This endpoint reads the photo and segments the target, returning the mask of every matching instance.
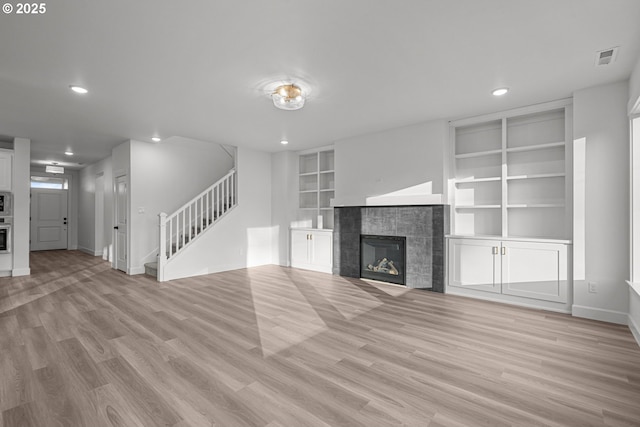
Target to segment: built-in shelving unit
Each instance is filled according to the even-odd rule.
[[[570,313],[572,284],[569,272],[572,230],[571,169],[572,114],[570,101],[566,100],[479,117],[452,122],[451,178],[449,189],[452,208],[452,234],[448,239],[448,271],[447,292],[462,295]]]
[[[479,118],[462,120],[452,123],[453,146],[452,165],[454,173],[452,189],[453,221],[453,234],[463,236],[487,236],[555,239],[567,240],[571,238],[570,185],[569,178],[570,166],[570,102],[557,102],[542,106],[537,106]]]
[[[334,152],[332,148],[328,148],[312,152],[307,152],[299,154],[299,206],[300,212],[299,219],[310,221],[313,227],[318,227],[318,217],[322,216],[322,228],[333,228],[333,209],[331,206],[331,202],[335,195],[334,158]]]

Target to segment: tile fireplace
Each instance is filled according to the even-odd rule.
[[[410,288],[422,288],[440,292],[444,292],[445,270],[445,235],[449,233],[449,205],[416,205],[412,206],[372,206],[334,207],[334,245],[333,270],[334,274],[349,277],[366,278],[369,273],[363,273],[362,266],[366,267],[370,264],[374,267],[389,269],[388,265],[380,265],[384,258],[390,258],[371,248],[367,249],[370,256],[373,251],[373,260],[363,261],[364,251],[361,247],[361,236],[373,236],[400,237],[404,239],[405,253],[404,260],[399,264],[403,267],[404,285]],[[395,268],[398,261],[393,260]],[[384,278],[395,274],[387,274]],[[381,280],[379,275],[375,280]]]

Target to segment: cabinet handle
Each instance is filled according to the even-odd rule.
[[[502,255],[506,255],[506,247],[503,246],[501,249],[501,251]]]
[[[499,247],[495,246],[493,247],[492,248],[492,254],[497,255],[498,253],[498,248]]]

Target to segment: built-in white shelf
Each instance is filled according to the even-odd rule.
[[[570,103],[562,101],[538,106],[452,122],[451,166],[453,181],[450,201],[453,209],[452,222],[452,231],[457,234],[468,235],[496,235],[502,237],[516,235],[520,237],[565,239],[571,235],[571,219],[569,206],[571,206],[571,178],[567,175],[571,161],[571,128]]]
[[[468,205],[466,206],[462,205],[459,205],[455,206],[455,209],[500,209],[502,205]]]
[[[535,174],[521,175],[507,176],[506,179],[509,180],[517,180],[534,179],[549,178],[564,177],[567,175],[564,173],[550,173],[546,174]]]
[[[555,142],[553,143],[539,144],[535,145],[531,145],[519,147],[513,147],[505,149],[508,152],[523,152],[530,151],[541,150],[558,147],[562,147],[566,144],[563,142]]]
[[[546,204],[542,203],[532,203],[530,204],[511,204],[507,205],[507,208],[564,208],[565,204],[550,203]]]
[[[456,185],[461,184],[475,183],[500,181],[502,177],[497,177],[475,178],[468,178],[460,179],[455,182]]]
[[[299,220],[306,222],[322,224],[324,228],[333,228],[333,214],[331,204],[331,200],[333,200],[335,191],[334,162],[334,150],[329,147],[317,150],[299,153]],[[318,219],[321,215],[322,219]]]
[[[460,154],[456,154],[455,157],[457,159],[473,158],[478,157],[493,155],[502,153],[502,152],[501,148],[497,150],[492,150],[480,151],[468,153]]]

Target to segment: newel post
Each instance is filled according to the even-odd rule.
[[[162,211],[159,215],[159,248],[158,261],[157,278],[160,282],[164,281],[164,268],[167,260],[166,233],[166,222],[167,214]]]

